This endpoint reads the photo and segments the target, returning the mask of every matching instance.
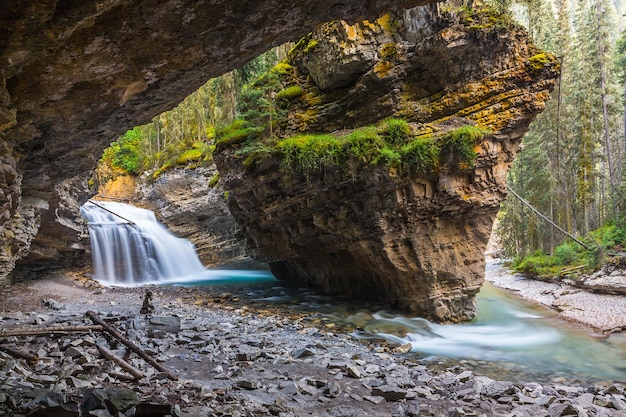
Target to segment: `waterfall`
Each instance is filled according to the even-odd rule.
[[[187,240],[176,237],[157,221],[153,212],[123,203],[98,201],[85,203],[80,210],[83,217],[88,221],[95,279],[105,284],[112,285],[134,286],[171,280],[200,274],[206,271],[196,254],[194,246]]]

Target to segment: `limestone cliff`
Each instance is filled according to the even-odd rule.
[[[444,7],[427,6],[355,25],[339,22],[328,23],[301,41],[290,55],[290,61],[274,71],[280,75],[282,90],[272,95],[289,110],[287,119],[270,121],[272,133],[287,136],[304,132],[334,132],[334,138],[325,137],[315,142],[305,135],[289,141],[264,140],[258,129],[243,130],[248,136],[226,131],[218,145],[219,153],[215,156],[229,199],[230,209],[249,237],[250,244],[279,278],[297,280],[338,295],[384,300],[389,305],[440,321],[461,321],[475,316],[475,298],[484,278],[484,252],[500,202],[505,196],[505,176],[531,120],[542,110],[557,77],[557,59],[536,49],[525,31],[487,10],[448,10]],[[410,138],[405,138],[401,150],[419,143],[432,143],[465,126],[487,132],[474,144],[475,159],[463,161],[443,146],[439,162],[426,169],[409,169],[409,163],[382,154],[368,160],[367,151],[355,149],[349,131],[394,115],[410,122]],[[305,170],[290,164],[293,148],[304,161],[308,151],[322,159]],[[374,153],[389,144],[374,134]]]
[[[30,0],[4,0],[0,7],[0,282],[6,279],[17,260],[29,252],[33,238],[42,230],[34,246],[39,247],[37,258],[53,266],[61,253],[45,250],[49,245],[71,247],[77,235],[70,227],[57,234],[63,226],[57,215],[63,197],[56,192],[66,179],[76,177],[84,180],[89,177],[104,147],[128,129],[147,122],[156,115],[172,107],[210,78],[240,66],[248,60],[276,45],[299,38],[322,22],[338,18],[353,20],[375,17],[385,11],[422,3],[422,0],[380,0],[363,2],[340,0],[304,0],[296,2],[256,0],[198,2],[190,0],[139,1],[123,0],[46,1]]]

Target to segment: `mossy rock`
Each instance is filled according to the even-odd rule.
[[[531,56],[528,60],[528,66],[533,73],[538,73],[542,71],[544,67],[554,65],[558,65],[558,60],[554,55],[544,52]]]

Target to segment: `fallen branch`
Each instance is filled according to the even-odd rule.
[[[572,272],[574,272],[586,268],[586,265],[582,265],[580,266],[572,267],[561,270],[559,273],[560,276],[566,275]]]
[[[4,329],[0,329],[0,337],[21,336],[46,335],[51,334],[63,334],[96,331],[102,331],[102,326],[98,325],[92,325],[90,326],[61,326],[49,327],[27,328]]]
[[[104,358],[110,360],[119,366],[134,377],[134,379],[140,379],[144,377],[143,373],[121,358],[105,347],[101,345],[97,345],[98,349]]]
[[[107,323],[94,312],[92,311],[87,311],[86,315],[96,324],[102,326],[103,330],[110,334],[126,346],[131,351],[137,354],[156,369],[164,373],[170,379],[174,381],[178,381],[178,377],[150,356],[144,351],[124,336],[116,329]]]
[[[507,185],[506,187],[515,197],[532,211],[538,216],[546,221],[559,231],[577,243],[585,249],[589,251],[591,248],[558,225],[553,221],[543,214],[522,197],[518,194],[510,187]]]
[[[3,351],[16,358],[24,359],[31,364],[36,364],[39,360],[38,356],[22,350],[17,349],[7,345],[0,345],[0,351]]]

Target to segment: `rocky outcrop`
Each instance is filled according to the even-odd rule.
[[[154,116],[171,108],[208,79],[240,66],[248,60],[273,46],[299,38],[320,23],[339,17],[354,20],[374,17],[385,11],[422,3],[424,0],[383,0],[360,2],[337,0],[302,0],[284,7],[274,1],[262,0],[196,2],[188,0],[145,1],[109,0],[61,1],[10,0],[1,2],[0,15],[0,281],[4,280],[16,261],[28,253],[32,240],[40,230],[52,230],[62,227],[56,216],[61,200],[55,190],[66,178],[89,178],[103,148],[127,129],[147,122]],[[47,237],[40,234],[36,246],[47,247]],[[56,255],[48,260],[54,262]]]
[[[207,168],[198,168],[194,170],[179,169],[163,173],[154,183],[141,185],[137,190],[139,203],[154,211],[159,219],[177,236],[188,239],[193,243],[200,259],[205,266],[210,267],[229,265],[245,266],[254,264],[251,258],[252,253],[246,244],[239,227],[228,209],[224,195],[224,191],[218,184],[210,185],[217,172],[214,165]]]
[[[270,263],[273,273],[282,279],[298,280],[325,291],[341,295],[382,300],[389,305],[443,322],[466,320],[475,316],[474,298],[484,279],[484,253],[499,204],[506,195],[505,176],[531,120],[542,110],[557,77],[558,65],[555,58],[536,49],[523,29],[512,25],[488,10],[451,12],[443,7],[427,6],[356,25],[338,21],[321,27],[298,44],[290,56],[293,71],[283,70],[284,91],[297,91],[290,105],[288,121],[273,127],[283,134],[342,131],[377,122],[392,115],[410,121],[414,138],[440,136],[460,126],[477,126],[490,132],[473,148],[478,157],[470,163],[460,163],[453,154],[442,154],[442,164],[427,172],[414,172],[399,164],[378,164],[347,157],[348,161],[329,163],[305,173],[286,167],[286,151],[278,145],[274,150],[251,153],[250,141],[240,145],[241,140],[225,139],[217,147],[222,150],[215,156],[225,187],[229,192],[229,205],[261,259]]]

